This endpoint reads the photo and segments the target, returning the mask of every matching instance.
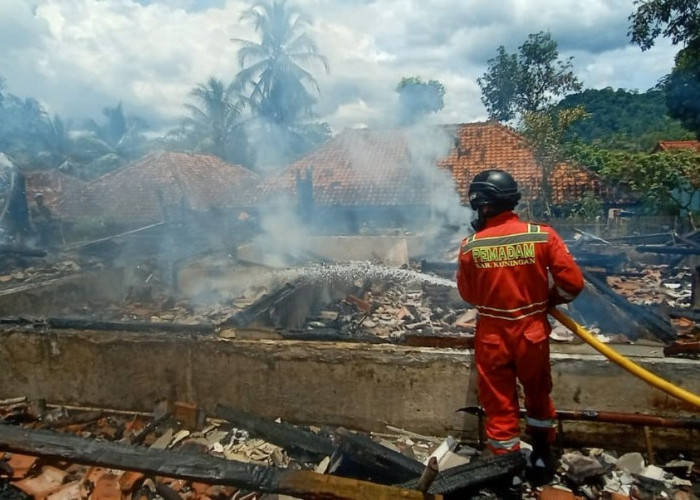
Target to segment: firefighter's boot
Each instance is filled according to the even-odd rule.
[[[533,432],[531,436],[533,449],[530,455],[526,471],[528,480],[535,486],[541,486],[550,483],[554,478],[557,462],[555,454],[550,441],[549,433],[543,432]]]

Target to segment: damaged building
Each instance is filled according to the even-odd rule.
[[[525,190],[523,209],[530,210],[541,189],[541,172],[522,138],[506,127],[488,122],[418,131],[347,130],[294,163],[265,178],[205,155],[158,153],[49,201],[67,237],[45,254],[4,260],[0,276],[0,366],[0,405],[2,460],[3,489],[39,498],[283,498],[466,498],[494,491],[494,485],[522,465],[516,457],[479,459],[484,444],[483,417],[477,395],[472,345],[477,311],[460,299],[454,284],[454,264],[469,214],[466,209],[468,182],[479,171],[497,166],[511,171]],[[554,319],[550,348],[562,457],[554,487],[527,490],[532,497],[554,495],[650,497],[698,493],[698,408],[656,389],[605,358]],[[586,289],[565,312],[604,342],[647,370],[692,393],[700,393],[698,354],[698,261],[700,234],[660,230],[652,234],[603,237],[569,227],[563,234],[586,276]],[[562,163],[550,178],[555,202],[562,205],[590,190],[613,205],[627,196],[592,173]],[[76,240],[87,217],[97,228]],[[430,150],[420,149],[421,138],[432,137]]]

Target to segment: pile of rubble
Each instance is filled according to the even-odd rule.
[[[132,412],[74,408],[20,398],[0,402],[0,450],[0,486],[0,498],[45,498],[54,500],[131,498],[166,499],[228,499],[321,498],[321,487],[315,478],[325,477],[326,498],[361,498],[342,488],[366,486],[380,488],[416,488],[432,467],[438,472],[421,488],[429,494],[442,494],[446,498],[498,497],[502,480],[520,471],[530,450],[527,443],[521,456],[483,458],[477,448],[449,437],[437,438],[388,427],[386,433],[367,435],[342,429],[325,429],[295,426],[223,406],[217,406],[215,418],[207,417],[202,410],[191,404],[159,402],[153,415]],[[677,456],[651,465],[640,452],[622,453],[600,449],[563,450],[556,478],[550,486],[535,488],[525,481],[522,498],[574,498],[691,499],[700,495],[700,469],[691,458]],[[293,488],[268,478],[281,474],[302,473]],[[331,477],[341,482],[334,486]]]
[[[688,270],[673,270],[665,266],[653,266],[649,265],[625,270],[624,274],[607,276],[607,283],[618,293],[632,303],[648,306],[666,304],[670,307],[689,307],[691,302],[692,288],[692,273]]]

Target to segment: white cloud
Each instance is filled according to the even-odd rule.
[[[486,117],[476,82],[500,44],[513,53],[529,34],[548,29],[559,44],[561,57],[574,56],[574,68],[587,88],[615,87],[645,90],[671,69],[675,48],[663,42],[647,53],[627,43],[627,19],[634,9],[633,0],[592,0],[586,3],[569,0],[512,0],[494,1],[433,0],[425,3],[412,0],[296,0],[315,21],[311,32],[332,67],[329,76],[316,71],[322,91],[317,108],[320,119],[328,121],[335,130],[361,125],[378,126],[390,123],[396,100],[394,88],[403,75],[442,81],[447,91],[445,109],[432,119],[437,122],[470,122]],[[138,115],[157,125],[171,123],[183,113],[190,89],[212,76],[228,81],[237,73],[236,46],[230,38],[255,39],[251,27],[239,23],[240,14],[251,4],[244,0],[31,0],[1,0],[0,5],[0,73],[6,80],[7,92],[37,98],[63,117],[98,118],[101,108],[123,102],[126,112]]]

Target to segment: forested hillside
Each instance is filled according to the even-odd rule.
[[[582,105],[590,116],[575,123],[569,129],[570,138],[577,137],[587,143],[592,143],[608,149],[616,149],[630,151],[650,151],[659,140],[691,140],[695,138],[693,133],[684,129],[678,120],[672,119],[668,116],[664,92],[658,89],[652,89],[643,93],[619,89],[606,88],[601,90],[591,89],[565,97],[558,105],[559,108],[571,108]]]

